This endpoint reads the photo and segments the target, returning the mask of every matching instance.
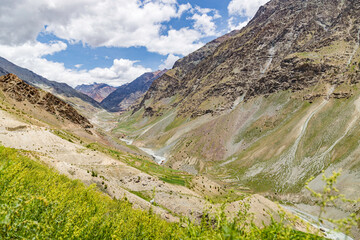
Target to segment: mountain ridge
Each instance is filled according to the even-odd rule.
[[[102,100],[101,105],[103,108],[111,112],[124,111],[135,103],[148,89],[153,82],[164,74],[166,73],[167,69],[163,69],[165,70],[160,70],[153,72],[144,73],[133,81],[127,84],[123,85],[119,87],[113,92],[106,97],[106,98]]]
[[[12,63],[4,58],[0,57],[0,67],[8,73],[12,73],[16,75],[24,81],[31,85],[45,90],[50,91],[56,95],[66,97],[68,102],[70,98],[78,98],[85,102],[91,104],[93,107],[100,108],[102,107],[94,100],[88,96],[84,94],[77,91],[65,83],[61,83],[49,80],[25,68],[20,67]],[[77,105],[76,102],[72,104]]]
[[[218,180],[225,179],[236,186],[247,187],[256,192],[263,192],[275,195],[290,194],[296,199],[303,194],[305,182],[312,176],[317,176],[310,184],[316,187],[320,180],[322,171],[330,172],[340,168],[344,169],[343,192],[351,192],[355,198],[360,197],[351,181],[360,181],[355,173],[360,171],[356,155],[359,150],[354,136],[360,131],[359,126],[355,124],[359,114],[356,107],[360,96],[359,86],[360,72],[360,19],[360,3],[356,1],[329,1],[321,0],[295,1],[274,0],[262,6],[247,26],[215,47],[210,55],[206,56],[191,69],[184,67],[185,74],[181,75],[182,69],[177,65],[153,83],[139,105],[130,113],[123,115],[115,133],[124,134],[138,146],[152,148],[156,154],[165,157],[167,166],[194,174],[206,174]]]
[[[182,96],[180,100],[175,101],[172,105],[180,105],[180,113],[188,115],[189,111],[194,116],[200,115],[210,112],[218,112],[230,108],[239,96],[245,95],[245,100],[260,94],[265,95],[281,90],[291,89],[296,91],[306,88],[315,84],[324,77],[323,73],[331,71],[336,72],[344,71],[347,65],[337,66],[335,57],[329,56],[327,61],[320,61],[309,56],[305,56],[295,53],[304,52],[331,45],[331,43],[345,44],[341,46],[347,53],[341,55],[339,48],[337,53],[344,58],[343,63],[347,62],[346,56],[353,51],[349,45],[358,40],[356,36],[358,30],[350,25],[356,26],[358,19],[347,19],[350,12],[353,16],[359,7],[356,2],[348,1],[349,4],[340,5],[342,1],[319,1],[272,1],[260,8],[254,18],[242,30],[218,45],[214,53],[203,59],[196,68],[192,69],[177,81],[171,81],[176,85],[177,93]],[[146,106],[145,101],[152,98],[157,102],[168,95],[161,96],[165,90],[152,85],[138,109],[142,107],[154,109],[167,107],[155,104]],[[203,102],[210,98],[216,98],[219,106],[202,106]],[[166,78],[161,84],[161,79],[154,84],[168,86]],[[333,84],[340,81],[338,76],[334,79],[329,79]],[[324,22],[334,30],[325,28],[320,22]],[[341,29],[341,25],[347,25],[349,29]],[[343,31],[343,37],[336,32]],[[334,7],[335,2],[340,7]],[[319,16],[314,15],[317,10]],[[314,33],[309,36],[310,31]]]
[[[92,84],[84,84],[76,86],[75,89],[76,90],[90,97],[100,103],[103,100],[114,91],[117,89],[118,88],[116,88],[104,83],[94,83]]]
[[[10,73],[0,77],[0,83],[1,91],[10,98],[18,102],[24,102],[25,106],[27,102],[35,107],[38,107],[43,109],[47,112],[51,114],[65,119],[75,124],[80,126],[85,129],[93,128],[93,126],[86,118],[81,115],[70,105],[59,98],[48,92],[43,91],[28,84],[24,81],[17,77],[15,74]]]

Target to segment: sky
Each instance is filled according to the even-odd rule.
[[[0,0],[0,55],[15,64],[28,69],[51,80],[66,83],[73,87],[81,84],[104,83],[114,86],[119,86],[129,82],[146,72],[172,67],[175,61],[199,48],[208,42],[235,29],[241,29],[253,17],[260,6],[264,4],[269,0]]]

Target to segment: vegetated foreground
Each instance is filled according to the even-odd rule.
[[[170,223],[161,219],[150,211],[135,210],[127,200],[114,200],[102,193],[95,190],[95,186],[86,187],[79,181],[70,180],[65,176],[59,174],[45,166],[26,157],[18,151],[0,146],[0,239],[7,239],[322,239],[320,237],[295,231],[281,223],[274,222],[268,226],[261,229],[248,223],[252,216],[239,213],[239,217],[232,222],[227,221],[222,212],[215,220],[209,220],[204,217],[201,224],[196,225],[184,219],[179,223]]]

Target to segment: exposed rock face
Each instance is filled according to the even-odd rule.
[[[169,97],[169,92],[173,96],[180,96],[169,106],[179,106],[180,114],[188,116],[198,116],[210,112],[219,112],[230,109],[236,99],[243,95],[246,101],[254,96],[267,95],[282,90],[298,91],[320,82],[328,82],[332,84],[338,84],[350,81],[356,82],[356,73],[348,73],[343,76],[351,64],[359,64],[353,58],[359,45],[360,21],[360,2],[352,0],[291,0],[274,0],[260,8],[253,20],[243,29],[219,41],[218,45],[211,43],[203,48],[210,46],[201,57],[196,52],[177,62],[173,69],[153,83],[137,110],[141,107],[151,107],[152,111],[159,111],[170,108],[159,104],[159,100]],[[203,104],[207,101],[216,102],[216,104]]]
[[[177,78],[182,78],[189,72],[193,69],[203,60],[207,57],[211,55],[218,46],[225,41],[233,36],[234,36],[240,32],[239,30],[235,30],[214,40],[208,43],[204,46],[192,53],[185,57],[180,59],[174,64],[173,69],[176,71],[174,75]]]
[[[116,88],[103,83],[92,83],[94,84],[85,85],[85,84],[74,87],[76,88],[74,89],[90,97],[100,103],[103,100],[110,94],[116,90]]]
[[[15,101],[21,102],[26,100],[32,104],[40,107],[44,109],[51,114],[56,115],[68,120],[73,123],[79,125],[84,128],[93,128],[92,124],[84,117],[77,112],[73,107],[52,94],[38,89],[26,83],[20,79],[15,75],[11,73],[0,77],[0,84],[1,90],[11,98],[17,100]]]
[[[358,187],[354,189],[353,182],[360,183],[360,167],[358,155],[360,150],[358,141],[360,110],[360,2],[352,0],[273,0],[260,8],[253,20],[243,29],[223,41],[200,57],[195,53],[177,62],[174,67],[153,83],[135,110],[139,114],[125,115],[121,120],[128,124],[119,125],[118,131],[133,139],[136,145],[151,148],[158,154],[162,154],[167,158],[166,165],[191,173],[205,173],[259,191],[290,192],[298,192],[302,190],[305,182],[311,176],[319,176],[315,182],[319,183],[321,170],[346,169],[343,191],[359,193]]]
[[[152,72],[146,73],[142,75],[136,79],[132,82],[125,85],[119,87],[101,102],[101,106],[107,110],[114,112],[123,111],[129,108],[133,104],[140,98],[142,97],[144,93],[148,90],[153,81],[157,79],[163,75],[167,70]]]
[[[80,99],[85,102],[90,104],[95,107],[100,108],[100,104],[88,96],[84,94],[77,91],[68,85],[64,83],[54,82],[56,81],[51,81],[41,76],[36,74],[28,69],[22,68],[16,65],[1,57],[0,58],[0,68],[4,70],[4,72],[0,71],[0,75],[4,75],[8,73],[12,73],[16,75],[20,78],[27,83],[31,85],[45,90],[46,91],[50,91],[54,94],[58,96],[63,96],[69,98],[76,98]]]

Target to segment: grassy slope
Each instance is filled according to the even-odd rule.
[[[73,181],[38,163],[25,157],[14,150],[0,146],[0,239],[7,239],[235,239],[275,239],[320,239],[318,237],[294,231],[282,224],[275,223],[263,229],[259,229],[253,226],[249,228],[251,230],[245,232],[243,228],[247,219],[245,215],[239,221],[232,223],[223,220],[210,227],[206,220],[200,226],[189,223],[185,226],[178,223],[169,223],[148,212],[132,209],[131,205],[125,200],[113,200],[107,196],[95,190],[93,186],[86,187],[79,181]]]

